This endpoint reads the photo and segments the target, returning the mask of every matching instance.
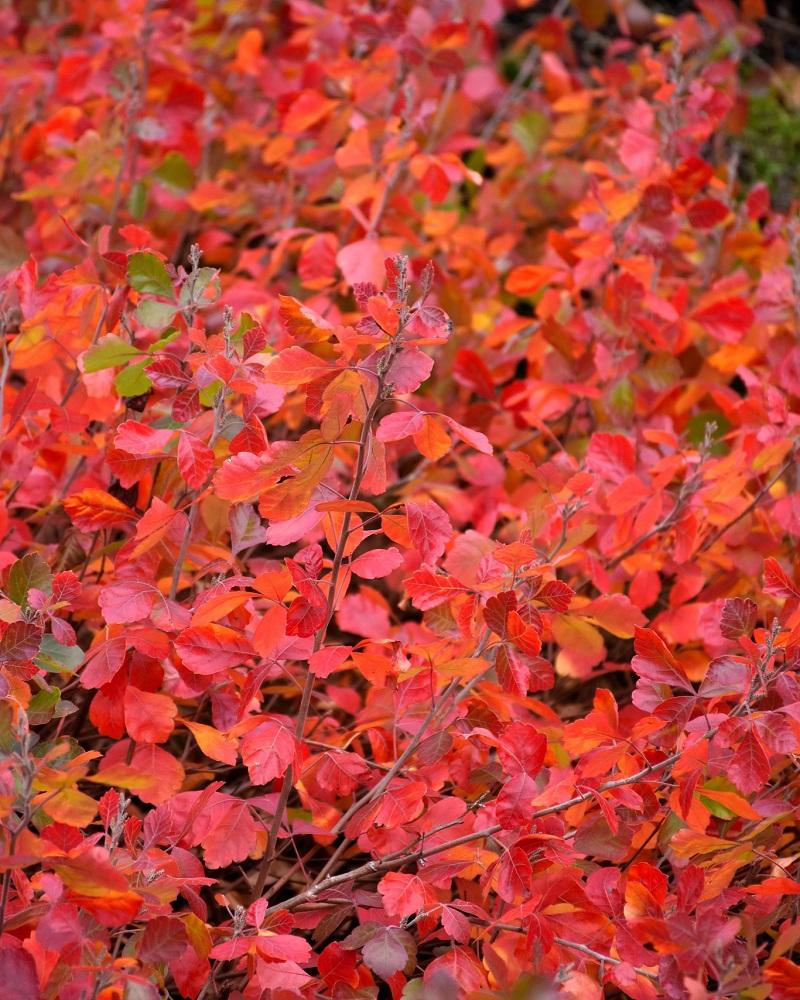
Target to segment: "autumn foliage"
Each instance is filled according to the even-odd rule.
[[[633,998],[783,1000],[800,997],[797,755],[800,748],[800,482],[800,227],[737,173],[737,143],[750,109],[741,60],[759,44],[762,3],[703,0],[676,18],[610,0],[571,3],[305,0],[270,3],[101,0],[7,5],[0,16],[0,997],[18,1000],[132,1000],[238,998]]]

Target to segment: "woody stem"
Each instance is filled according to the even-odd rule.
[[[286,771],[268,837],[268,841],[253,891],[253,900],[261,897],[274,857],[279,834],[293,785],[294,773],[291,763]],[[339,580],[352,514],[348,510],[344,516],[331,571],[325,617],[315,636],[314,653],[323,647],[334,612]],[[385,374],[379,376],[375,398],[367,410],[362,427],[355,472],[348,500],[357,499],[366,470],[368,447],[375,418],[384,398]],[[314,674],[309,670],[306,677],[295,727],[295,739],[302,739],[308,715],[314,683]],[[389,363],[396,349],[393,342],[389,349]],[[388,371],[388,363],[383,370]]]

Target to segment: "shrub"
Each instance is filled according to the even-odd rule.
[[[500,4],[138,4],[106,3],[7,8],[0,18],[4,64],[0,253],[2,321],[0,687],[1,993],[19,998],[405,997],[796,997],[797,769],[800,732],[797,434],[800,387],[798,228],[772,208],[766,185],[743,186],[730,145],[748,123],[738,61],[758,39],[759,3],[697,2],[698,12],[631,26],[619,4],[614,32],[599,33],[609,12],[603,2],[528,11],[515,39]],[[575,52],[587,32],[604,56],[593,66]]]

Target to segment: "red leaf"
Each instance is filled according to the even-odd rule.
[[[345,949],[339,942],[335,941],[328,945],[320,952],[317,964],[318,971],[326,986],[330,989],[339,983],[355,988],[360,980],[356,970],[358,962],[357,956],[355,951]]]
[[[184,923],[176,917],[158,916],[149,920],[145,926],[140,946],[140,955],[145,962],[169,962],[179,957],[186,947],[188,942]]]
[[[517,846],[512,846],[501,857],[497,872],[497,893],[506,903],[512,903],[529,895],[533,876],[532,868],[527,853],[521,848]]]
[[[177,708],[173,700],[167,695],[140,690],[132,686],[128,686],[125,691],[124,704],[126,728],[130,736],[139,743],[162,743],[168,739],[174,728],[174,720],[177,715]]]
[[[530,822],[533,809],[532,803],[537,794],[537,785],[531,776],[524,772],[519,772],[509,779],[503,787],[497,799],[496,808],[496,815],[498,821],[504,829],[526,830]]]
[[[362,950],[363,959],[367,967],[384,979],[388,979],[405,968],[412,961],[416,954],[416,947],[414,939],[408,932],[396,927],[382,927],[376,933],[364,946]]]
[[[383,549],[375,549],[364,553],[351,561],[350,568],[355,574],[365,579],[374,579],[387,576],[402,565],[403,559],[401,552],[394,546]]]
[[[754,601],[741,598],[725,599],[720,621],[720,630],[723,636],[730,639],[737,639],[741,636],[750,636],[755,626],[758,609]]]
[[[164,454],[174,435],[174,431],[165,429],[158,429],[146,424],[133,420],[128,420],[120,425],[114,439],[114,444],[116,448],[138,458],[159,457]]]
[[[698,693],[702,697],[709,698],[732,694],[741,694],[747,690],[750,680],[750,669],[745,661],[728,656],[724,656],[711,661]]]
[[[442,508],[432,501],[427,501],[421,504],[406,502],[406,512],[409,536],[414,546],[420,554],[424,564],[434,564],[443,553],[446,545],[453,532],[449,517]]]
[[[436,607],[467,589],[451,577],[439,575],[427,568],[422,568],[411,575],[406,581],[406,589],[415,607],[424,611]]]
[[[524,773],[533,778],[538,774],[543,764],[547,749],[547,738],[529,723],[515,722],[505,727],[497,751],[499,760],[509,777]]]
[[[388,872],[378,884],[378,891],[382,897],[384,909],[388,915],[400,918],[411,916],[428,907],[436,898],[431,888],[422,881],[419,876],[395,872]]]
[[[370,770],[367,764],[356,754],[344,752],[327,751],[320,756],[314,768],[315,779],[320,787],[333,793],[338,797],[350,794],[354,788],[363,783],[370,775]]]
[[[312,654],[309,661],[309,668],[315,675],[322,679],[326,678],[343,664],[348,658],[352,650],[352,646],[328,646],[321,649]]]
[[[63,505],[74,525],[82,531],[94,531],[105,528],[126,524],[135,519],[137,515],[128,506],[104,491],[95,489],[86,489],[78,493],[70,495],[63,500]]]
[[[713,337],[726,343],[734,344],[739,342],[749,330],[755,320],[755,316],[752,310],[742,298],[732,297],[715,303],[693,313],[692,318],[702,325]]]
[[[487,986],[487,979],[483,967],[471,949],[466,947],[456,947],[438,956],[428,963],[425,969],[423,978],[425,983],[435,983],[444,977],[456,983],[459,992],[458,996],[470,997]]]
[[[727,774],[740,791],[745,795],[752,794],[762,790],[769,780],[770,774],[769,759],[760,740],[756,735],[752,727],[748,727],[744,737],[727,764]]]
[[[224,868],[232,863],[242,861],[252,852],[256,844],[258,828],[252,816],[246,800],[237,799],[226,795],[218,795],[213,797],[207,821],[205,810],[203,816],[201,843],[204,851],[204,859],[207,866],[213,868]]]
[[[529,692],[530,676],[524,655],[509,645],[502,645],[497,652],[495,666],[499,682],[504,690],[514,696],[523,697]]]
[[[687,210],[687,216],[690,224],[696,229],[711,229],[728,217],[730,211],[724,203],[715,198],[705,198],[692,203]]]
[[[506,624],[510,612],[516,610],[517,604],[516,594],[512,591],[506,591],[488,599],[483,610],[484,619],[487,626],[500,638],[504,640],[507,636]]]
[[[296,740],[292,732],[283,724],[275,720],[266,720],[250,731],[243,737],[240,747],[243,763],[247,766],[251,781],[255,784],[266,784],[275,778],[282,776],[293,761],[297,748]]]
[[[780,598],[793,599],[800,599],[800,590],[775,559],[770,557],[764,560],[764,592]]]
[[[222,499],[237,503],[252,500],[261,495],[264,491],[277,482],[278,476],[272,469],[267,455],[258,455],[247,452],[240,452],[224,462],[215,475],[213,482],[215,493]]]
[[[587,468],[613,482],[618,483],[634,472],[636,464],[636,457],[634,447],[629,438],[622,434],[597,433],[593,435],[590,442],[586,460]]]
[[[493,454],[493,448],[488,438],[483,433],[464,426],[445,414],[441,415],[456,436],[472,448],[481,453],[489,455]]]
[[[327,606],[325,601],[320,595],[318,599],[312,601],[304,596],[297,597],[289,606],[286,624],[286,635],[294,635],[302,637],[310,637],[323,625],[327,617]]]
[[[654,683],[661,683],[692,692],[693,688],[685,672],[668,648],[661,637],[652,629],[635,627],[634,647],[636,652],[631,664],[634,671],[641,677]]]
[[[112,681],[122,666],[124,661],[127,645],[124,636],[118,636],[101,643],[89,651],[87,660],[81,672],[81,683],[85,688],[90,689],[102,687]]]
[[[179,436],[177,454],[178,465],[180,472],[187,484],[193,489],[198,489],[203,486],[214,468],[214,452],[197,437],[182,430]]]
[[[424,422],[424,414],[417,411],[401,411],[396,413],[389,414],[382,419],[377,429],[376,436],[379,441],[386,442],[398,441],[410,436],[422,429]]]
[[[570,606],[574,592],[572,588],[562,581],[556,580],[545,582],[536,594],[536,599],[543,603],[552,610],[561,613],[566,612]]]
[[[291,387],[297,387],[305,384],[317,378],[329,370],[329,364],[300,346],[292,346],[284,350],[276,357],[271,360],[265,370],[265,377],[270,383]]]
[[[215,624],[187,628],[175,639],[175,649],[182,662],[191,672],[202,675],[212,675],[241,664],[253,654],[253,650],[246,638],[231,628]]]
[[[432,358],[417,348],[407,348],[397,353],[389,368],[386,377],[389,385],[393,386],[395,392],[399,394],[406,394],[415,392],[420,386],[430,376],[434,363]]]
[[[157,599],[161,599],[160,591],[151,583],[145,580],[125,580],[105,587],[101,590],[98,601],[106,622],[110,624],[129,624],[140,621],[149,616]]]
[[[21,942],[3,941],[0,945],[0,983],[5,984],[3,988],[8,991],[9,1000],[13,996],[14,1000],[41,1000],[42,995],[34,960],[28,951],[23,948]]]

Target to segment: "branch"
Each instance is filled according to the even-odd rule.
[[[389,346],[378,379],[375,396],[365,415],[359,441],[358,456],[352,485],[348,499],[353,500],[357,499],[366,470],[368,447],[375,418],[379,408],[385,399],[386,375],[396,352],[399,348],[399,337],[403,329],[402,324],[396,338]],[[293,765],[290,763],[284,775],[279,798],[269,833],[267,845],[252,894],[253,901],[261,897],[275,853],[279,833],[293,785],[294,773]],[[323,647],[334,612],[336,596],[352,513],[348,510],[344,516],[331,571],[325,618],[315,637],[314,652]],[[306,678],[295,728],[295,739],[300,740],[304,734],[314,683],[314,674],[308,671]]]

